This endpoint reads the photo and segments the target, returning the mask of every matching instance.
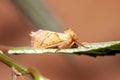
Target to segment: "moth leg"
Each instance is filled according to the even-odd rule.
[[[58,49],[54,52],[56,53],[60,50],[64,48],[65,48],[66,42],[67,41],[62,41],[58,42],[51,44],[48,46],[46,47],[48,48],[52,48],[56,47]]]
[[[74,42],[70,43],[68,41],[64,41],[60,43],[57,50],[55,52],[56,54],[59,50],[68,48],[72,47],[73,43],[74,45]]]
[[[62,49],[58,48],[55,52],[56,53],[60,50]]]
[[[77,40],[75,40],[75,42],[78,46],[82,46],[86,48],[90,48],[86,46],[83,45],[85,44],[81,44],[83,43]]]
[[[71,48],[74,44],[76,42],[72,42],[69,46],[68,48]]]
[[[56,48],[60,45],[59,44],[63,42],[64,41],[58,41],[60,42],[55,42],[46,46],[46,48]]]

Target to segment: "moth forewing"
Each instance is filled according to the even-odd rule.
[[[44,41],[44,40],[48,34],[49,32],[48,31],[40,30],[36,32],[32,32],[31,35],[32,38],[31,43],[33,48],[42,48],[42,44]],[[44,48],[44,47],[43,46],[43,48]]]
[[[57,47],[60,42],[61,42],[63,41],[59,38],[58,34],[57,34],[53,32],[52,34],[51,32],[51,35],[47,37],[46,38],[43,42],[43,44],[42,45],[47,48],[53,47]]]
[[[69,48],[73,46],[75,43],[78,47],[78,44],[76,44],[77,38],[76,34],[70,29],[67,30],[63,32],[65,33],[51,32],[53,31],[43,30],[39,30],[35,32],[31,32],[30,36],[32,37],[31,43],[33,48],[37,49],[52,48],[56,47],[60,49],[65,48]]]
[[[39,48],[40,49],[44,48],[53,47],[57,46],[60,41],[61,43],[61,40],[58,34],[55,32],[44,30],[38,30],[40,31],[33,32],[29,35],[32,37],[31,43],[33,48],[38,49]]]

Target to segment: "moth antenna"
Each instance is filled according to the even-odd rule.
[[[58,48],[55,52],[56,53],[60,50],[62,49]]]

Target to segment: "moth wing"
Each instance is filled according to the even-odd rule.
[[[32,47],[36,49],[39,48],[45,48],[43,47],[42,46],[42,42],[44,42],[44,40],[48,34],[49,32],[50,31],[42,30],[38,30],[40,31],[32,32],[31,32],[30,36],[32,37],[31,44]]]
[[[60,44],[59,43],[63,41],[58,35],[58,34],[53,32],[48,38],[44,41],[42,46],[46,48],[51,48],[56,47]]]

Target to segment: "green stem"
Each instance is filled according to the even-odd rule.
[[[11,68],[14,68],[15,70],[23,75],[30,75],[31,79],[34,80],[48,80],[48,79],[39,74],[40,73],[32,68],[26,68],[19,64],[18,64],[13,60],[5,55],[4,55],[2,51],[0,51],[0,61],[2,62]]]
[[[18,64],[13,60],[5,55],[1,53],[0,54],[0,61],[12,68],[14,68],[19,72],[23,74],[27,74],[28,72],[27,73],[27,68],[24,67]]]

